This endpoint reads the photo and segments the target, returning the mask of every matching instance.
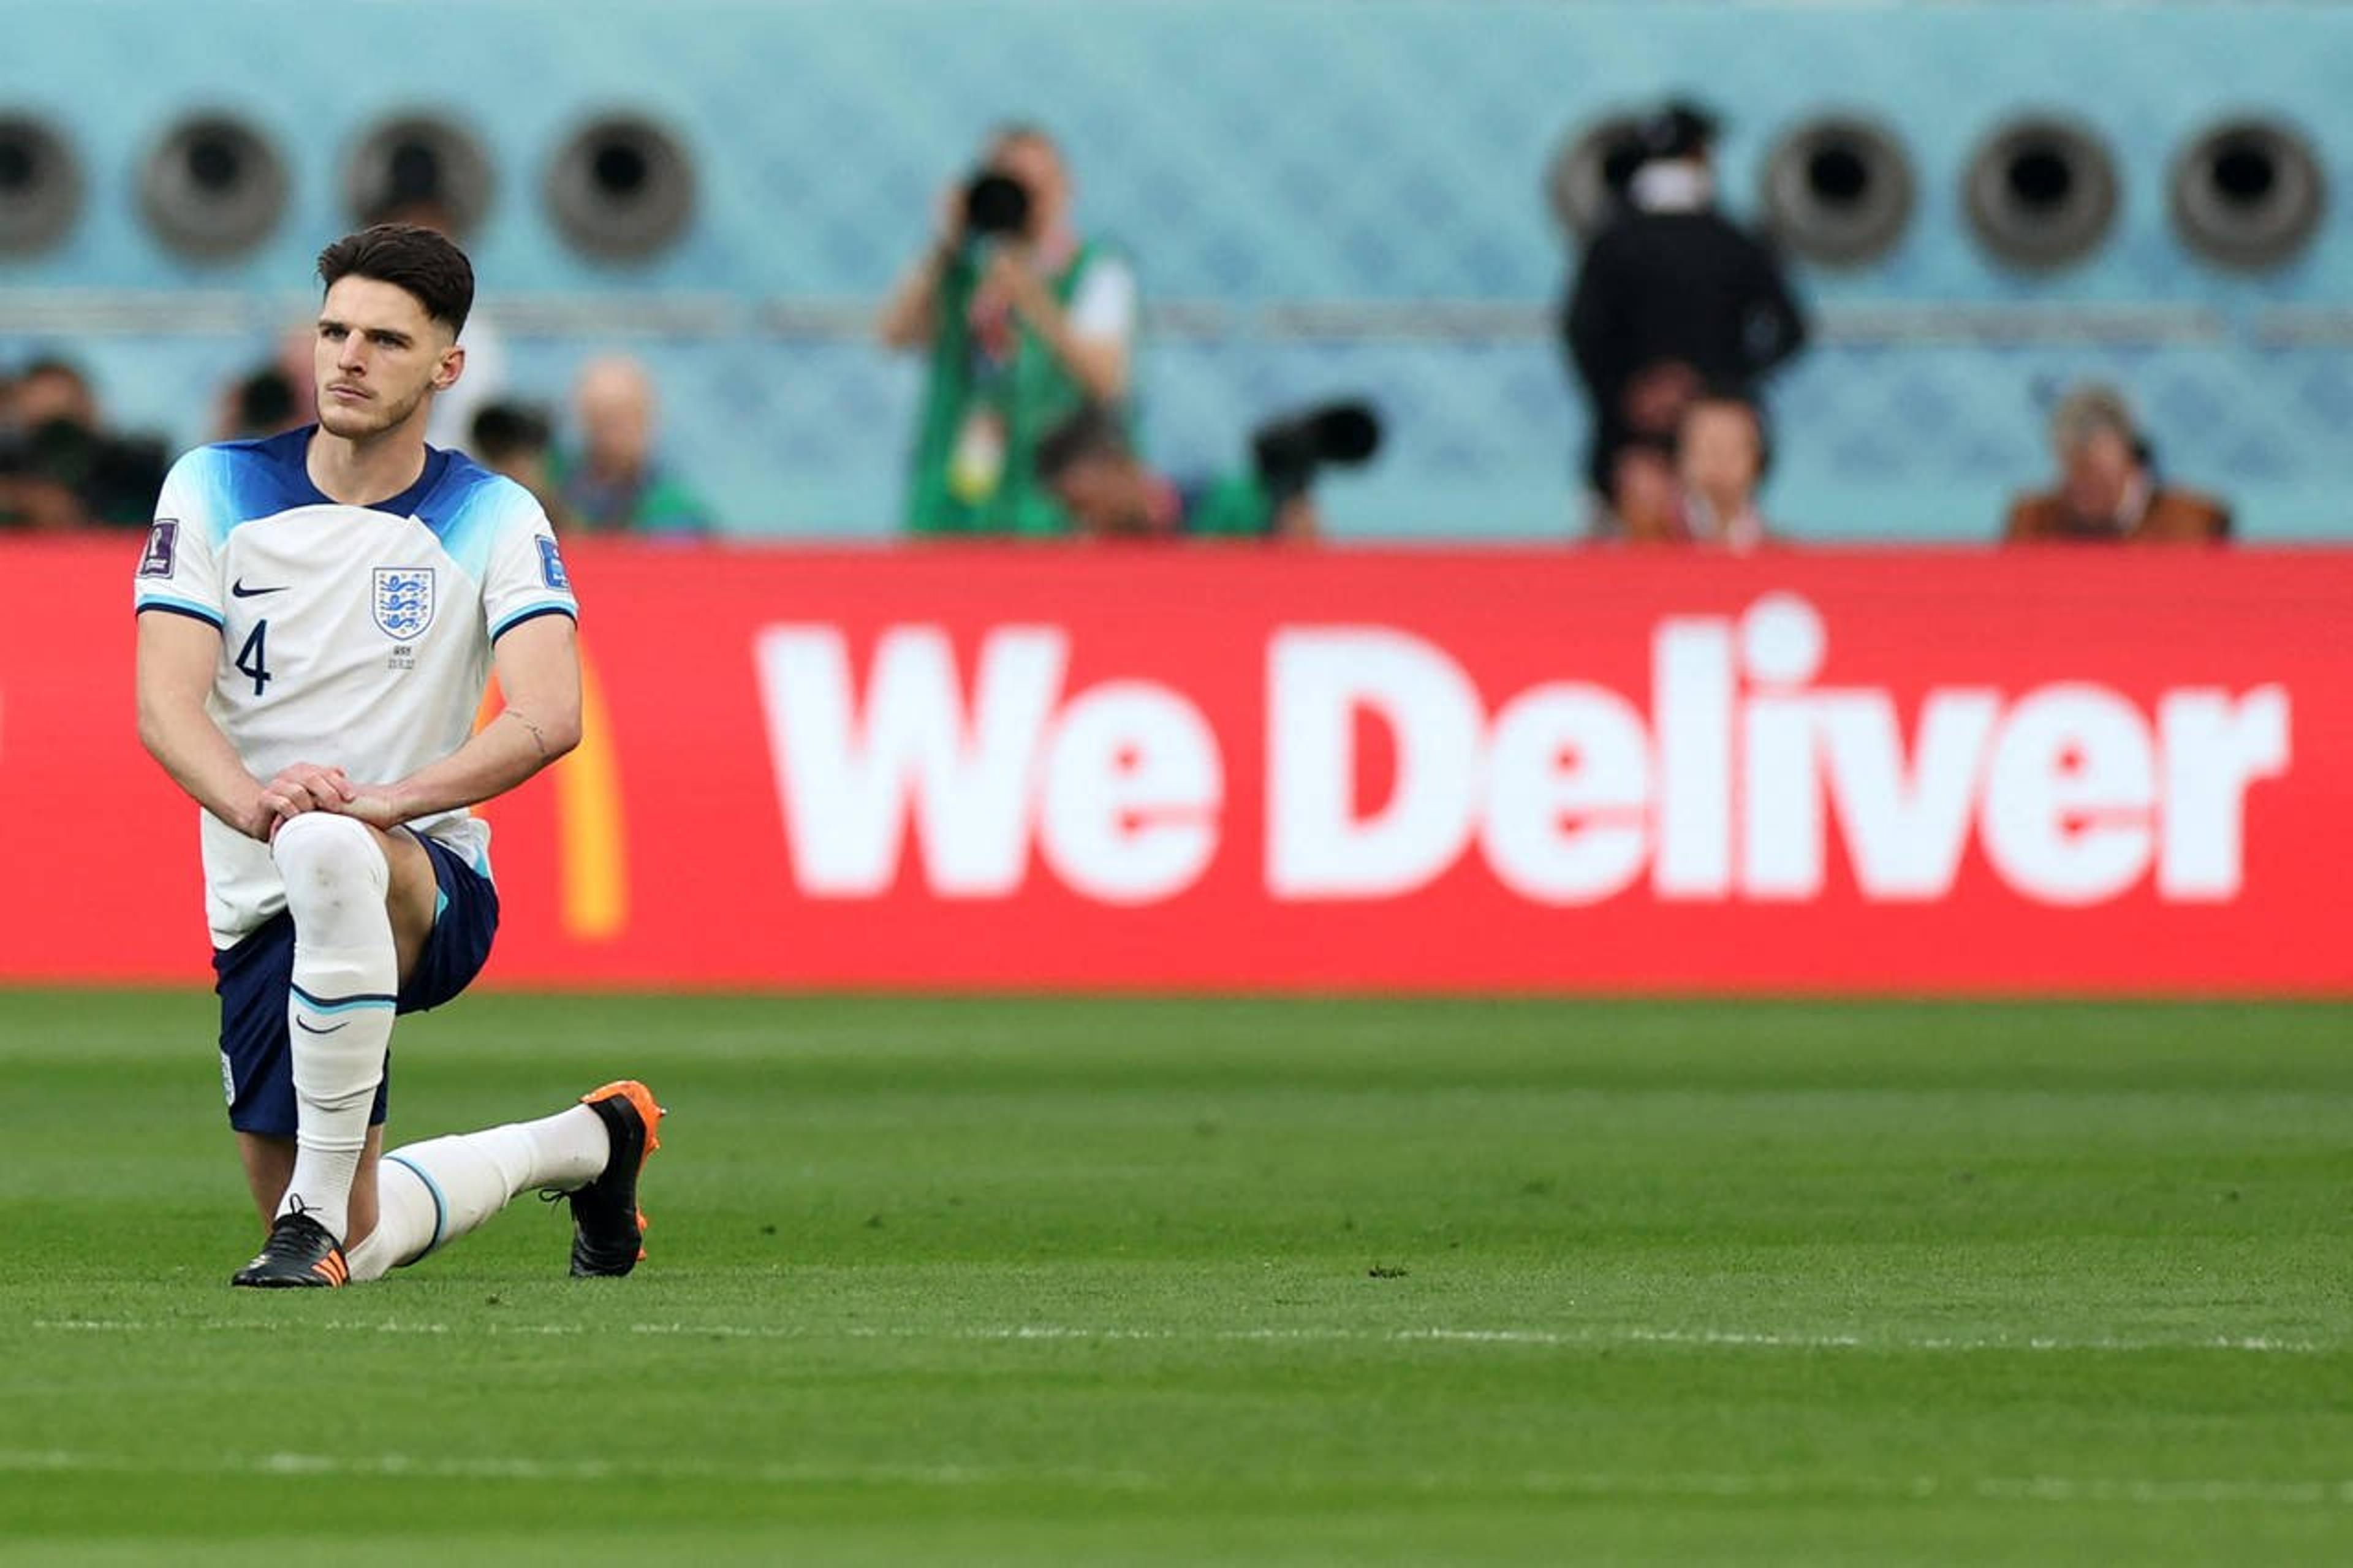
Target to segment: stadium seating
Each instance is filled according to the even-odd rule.
[[[2353,177],[2353,103],[2341,89],[2353,16],[2340,5],[2264,8],[2260,27],[2232,5],[1715,5],[1476,0],[1222,0],[1109,6],[1020,0],[979,10],[948,0],[807,3],[425,0],[398,7],[121,3],[10,9],[0,107],[57,128],[81,164],[81,213],[53,249],[0,261],[0,360],[62,343],[93,365],[121,418],[200,439],[215,386],[303,305],[310,255],[343,224],[343,161],[371,124],[409,110],[445,115],[477,137],[491,165],[490,209],[476,248],[522,388],[554,396],[589,353],[622,345],[650,362],[666,387],[670,448],[744,533],[877,535],[892,531],[917,369],[868,346],[867,310],[921,239],[937,190],[998,117],[1037,118],[1070,143],[1086,221],[1134,253],[1155,312],[1142,363],[1149,444],[1176,468],[1232,460],[1250,418],[1330,391],[1366,390],[1389,412],[1392,446],[1368,474],[1333,482],[1328,510],[1340,534],[1565,535],[1580,416],[1548,331],[1569,254],[1544,197],[1547,163],[1583,124],[1680,88],[1724,111],[1729,205],[1750,212],[1765,153],[1785,131],[1828,109],[1864,112],[1892,127],[1909,153],[1918,193],[1910,228],[1886,257],[1851,270],[1805,269],[1825,338],[1782,387],[1773,510],[1799,537],[1989,538],[2006,491],[2044,472],[2040,401],[2060,381],[2095,372],[2134,388],[2171,471],[2236,497],[2249,538],[2342,537],[2351,527],[2353,235],[2335,211],[2300,257],[2272,272],[2232,273],[2193,259],[2168,225],[2165,182],[2174,156],[2221,117],[2262,110],[2303,128],[2341,192]],[[1970,240],[1958,192],[1970,150],[2012,114],[2072,111],[2114,148],[2122,193],[2116,228],[2089,260],[2048,277],[2006,271]],[[194,111],[233,113],[274,144],[288,174],[283,216],[251,250],[195,261],[165,246],[142,215],[141,161]],[[678,243],[637,258],[587,253],[542,203],[541,185],[584,121],[636,112],[673,135],[692,163],[691,218]],[[1773,11],[1769,49],[1748,24]]]

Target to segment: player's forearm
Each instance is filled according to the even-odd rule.
[[[552,706],[537,712],[512,703],[454,752],[390,786],[386,793],[395,820],[406,821],[479,804],[512,790],[577,745],[581,734],[578,712]]]
[[[200,710],[153,700],[142,694],[139,706],[139,733],[142,743],[176,784],[215,817],[241,832],[259,837],[265,835],[269,816],[259,801],[264,784],[248,772],[230,742],[208,715]]]

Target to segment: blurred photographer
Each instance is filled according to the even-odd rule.
[[[977,170],[943,193],[935,240],[887,301],[879,324],[881,341],[892,349],[928,353],[929,374],[914,454],[908,521],[913,531],[934,534],[1051,535],[1071,531],[1071,516],[1037,478],[1036,452],[1047,433],[1088,405],[1120,406],[1128,395],[1138,293],[1132,268],[1099,243],[1081,239],[1071,223],[1071,182],[1056,143],[1037,128],[1015,124],[992,135]]]
[[[1268,422],[1252,433],[1252,465],[1246,470],[1194,482],[1177,481],[1151,468],[1135,455],[1119,418],[1102,407],[1086,407],[1046,435],[1036,458],[1039,478],[1068,510],[1082,533],[1103,538],[1224,537],[1313,541],[1320,527],[1311,484],[1324,466],[1362,464],[1377,450],[1381,432],[1374,410],[1360,403],[1334,403]]]

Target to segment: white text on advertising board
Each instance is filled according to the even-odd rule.
[[[1288,626],[1273,632],[1265,654],[1264,884],[1281,900],[1385,900],[1410,895],[1474,855],[1503,887],[1540,905],[1588,905],[1643,889],[1662,901],[1810,901],[1826,889],[1834,839],[1866,900],[1930,902],[1951,893],[1972,837],[2000,883],[2038,904],[2092,905],[2148,882],[2167,902],[2226,902],[2242,890],[2250,789],[2291,766],[2291,701],[2284,685],[2172,687],[2146,709],[2110,686],[2063,679],[2011,694],[1980,685],[1931,686],[1906,736],[1894,694],[1882,687],[1815,685],[1830,646],[1823,617],[1801,597],[1772,594],[1736,616],[1669,616],[1652,630],[1648,710],[1625,692],[1575,679],[1539,682],[1489,708],[1470,671],[1438,643],[1389,626]],[[898,881],[908,846],[933,895],[971,900],[1015,896],[1036,861],[1076,893],[1109,904],[1146,904],[1183,894],[1216,860],[1229,807],[1226,761],[1211,718],[1176,685],[1131,679],[1068,690],[1069,635],[1054,626],[1001,626],[983,638],[967,694],[944,628],[909,624],[881,633],[861,692],[839,629],[806,623],[765,628],[754,650],[793,876],[806,897],[879,899]],[[1359,801],[1356,737],[1366,716],[1388,728],[1395,776],[1382,801]]]

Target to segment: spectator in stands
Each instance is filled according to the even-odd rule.
[[[45,357],[26,364],[9,386],[5,418],[0,421],[0,510],[13,525],[54,531],[96,526],[146,527],[168,462],[161,439],[110,432],[88,380],[77,366],[61,358]]]
[[[1071,180],[1057,143],[1037,127],[1015,124],[991,135],[977,175],[943,194],[934,241],[893,291],[879,322],[881,340],[891,349],[928,352],[929,372],[912,479],[909,520],[914,531],[935,534],[1055,534],[1069,531],[1072,520],[1039,478],[1036,456],[1045,435],[1089,404],[1124,407],[1129,389],[1138,294],[1132,269],[1103,244],[1081,238],[1072,223]]]
[[[290,416],[293,428],[314,423],[318,417],[316,375],[314,359],[318,330],[315,320],[306,320],[288,328],[280,338],[275,364],[294,394],[294,408]]]
[[[1611,506],[1601,514],[1599,536],[1643,544],[1697,545],[1746,552],[1771,541],[1756,497],[1769,463],[1769,447],[1760,411],[1752,400],[1738,391],[1710,389],[1700,392],[1685,405],[1672,442],[1662,447],[1646,437],[1631,440],[1617,453]]]
[[[219,391],[215,417],[216,440],[264,438],[317,422],[314,353],[318,331],[314,314],[287,328],[279,338],[269,359],[255,365]],[[468,377],[472,374],[472,360],[469,359]]]
[[[708,532],[713,521],[703,500],[659,460],[653,447],[657,405],[650,378],[641,363],[624,355],[595,359],[582,371],[575,391],[574,410],[582,439],[577,452],[558,458],[552,467],[556,489],[578,531],[690,536]]]
[[[25,441],[15,411],[15,378],[4,364],[0,364],[0,531],[37,526],[31,511],[32,500],[25,493]]]
[[[1711,154],[1717,125],[1703,110],[1677,102],[1645,124],[1625,206],[1589,246],[1563,310],[1560,325],[1573,366],[1585,389],[1593,417],[1587,474],[1608,511],[1640,510],[1619,493],[1620,454],[1629,444],[1672,442],[1684,407],[1704,385],[1753,388],[1801,348],[1807,329],[1773,251],[1715,209]]]
[[[1675,450],[1679,499],[1677,520],[1683,541],[1745,552],[1768,542],[1769,533],[1757,506],[1757,492],[1769,464],[1769,449],[1760,410],[1749,397],[1736,392],[1705,391],[1686,406],[1678,428]]]
[[[522,485],[533,496],[560,534],[579,530],[554,479],[553,425],[549,416],[537,406],[521,402],[501,401],[485,404],[474,416],[466,450],[482,465]]]
[[[2061,469],[2057,489],[2016,499],[2003,528],[2005,541],[2218,542],[2229,538],[2233,523],[2229,506],[2215,498],[2165,484],[2158,475],[2152,446],[2141,432],[2123,395],[2113,387],[2096,383],[2079,385],[2059,401],[2051,416],[2050,436]]]
[[[1240,472],[1194,483],[1181,483],[1148,467],[1134,452],[1122,419],[1101,405],[1088,405],[1055,427],[1039,442],[1035,461],[1039,479],[1069,514],[1079,532],[1097,538],[1171,539],[1184,536],[1313,539],[1319,529],[1313,498],[1303,485],[1284,494],[1266,483],[1258,470]]]
[[[215,440],[264,439],[307,424],[316,416],[314,407],[306,414],[293,383],[275,363],[252,370],[223,390]]]
[[[1682,505],[1672,440],[1646,436],[1629,437],[1611,453],[1609,471],[1599,491],[1591,531],[1596,539],[1652,542],[1678,538]]]

